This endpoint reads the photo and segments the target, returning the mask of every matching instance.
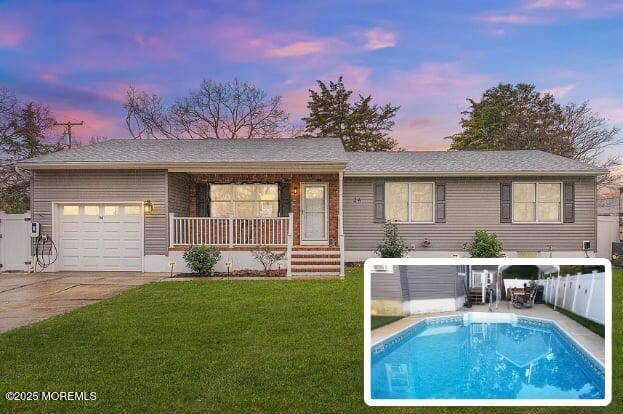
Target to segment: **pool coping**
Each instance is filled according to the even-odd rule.
[[[572,346],[576,345],[576,350],[593,369],[597,368],[606,381],[606,369],[605,365],[574,337],[557,323],[557,321],[551,319],[536,317],[520,315],[513,313],[499,313],[491,314],[484,312],[465,312],[454,314],[425,317],[370,345],[370,358],[374,357],[375,353],[379,353],[383,351],[375,352],[375,348],[382,345],[386,346],[385,342],[392,341],[390,342],[398,341],[401,336],[407,331],[422,323],[426,323],[430,320],[450,320],[454,318],[460,318],[463,322],[468,315],[488,316],[482,320],[487,319],[493,321],[497,320],[494,316],[498,317],[502,315],[508,315],[514,318],[508,318],[518,321],[522,318],[535,321],[544,321],[550,323],[556,328],[570,341]]]

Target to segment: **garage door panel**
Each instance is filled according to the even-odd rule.
[[[63,225],[64,232],[65,234],[74,233],[74,234],[79,233],[82,231],[81,224],[80,222],[64,222]]]
[[[60,215],[59,256],[62,268],[74,270],[138,270],[142,270],[142,211],[140,205],[122,206],[117,205],[99,204],[101,205],[67,206],[60,206]]]

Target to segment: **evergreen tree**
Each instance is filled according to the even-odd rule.
[[[618,156],[604,157],[603,154],[606,149],[623,143],[616,127],[608,126],[604,118],[592,111],[587,102],[581,104],[571,103],[563,106],[558,103],[551,94],[538,92],[534,85],[521,83],[516,85],[508,84],[500,84],[485,91],[479,101],[468,99],[469,109],[463,113],[461,122],[462,131],[449,137],[452,141],[450,150],[513,150],[536,149],[608,168],[620,164]],[[599,177],[599,183],[603,185],[613,184],[615,177],[611,175]]]
[[[310,112],[308,117],[302,119],[305,123],[305,131],[313,136],[324,137],[340,137],[347,151],[387,151],[396,149],[397,141],[388,135],[395,123],[394,118],[399,110],[399,106],[393,106],[389,103],[383,106],[372,104],[372,96],[359,96],[355,102],[350,102],[353,92],[346,89],[341,76],[337,82],[330,81],[328,85],[321,81],[316,81],[320,90],[310,90],[310,100],[307,105]]]

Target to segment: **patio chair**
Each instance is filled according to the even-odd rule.
[[[533,308],[537,293],[537,288],[535,287],[533,288],[532,288],[529,295],[525,301],[524,306],[526,308]]]
[[[511,296],[510,303],[516,308],[522,308],[524,305],[524,299],[523,301],[524,296],[522,294],[521,296],[516,293],[519,291],[524,291],[521,289],[511,289]]]

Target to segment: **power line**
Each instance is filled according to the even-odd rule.
[[[84,122],[85,121],[75,122],[68,121],[63,123],[55,122],[54,125],[57,126],[64,126],[66,130],[66,133],[68,137],[68,148],[71,148],[72,144],[72,127],[75,126],[82,126]]]

